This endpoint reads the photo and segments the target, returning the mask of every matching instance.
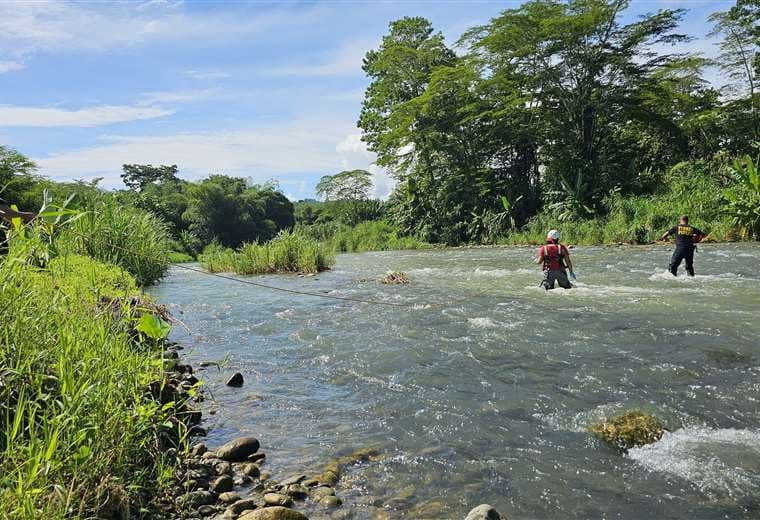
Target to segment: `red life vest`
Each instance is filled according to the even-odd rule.
[[[542,246],[541,255],[543,258],[543,270],[561,270],[564,266],[562,261],[564,245],[556,244],[549,244]]]

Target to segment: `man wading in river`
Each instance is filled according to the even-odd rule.
[[[689,220],[688,216],[684,215],[680,217],[678,225],[671,228],[660,237],[660,240],[666,240],[670,235],[675,235],[676,248],[671,258],[669,269],[673,276],[677,276],[678,269],[682,261],[685,260],[686,266],[686,270],[689,276],[694,276],[693,260],[696,243],[700,242],[705,235],[702,231],[689,225]]]
[[[538,254],[536,262],[543,265],[544,277],[541,285],[547,290],[555,289],[555,281],[564,289],[571,289],[572,285],[568,279],[567,271],[569,270],[571,277],[575,278],[573,271],[569,252],[566,246],[559,244],[560,234],[558,230],[550,230],[547,235],[546,244],[540,248]]]

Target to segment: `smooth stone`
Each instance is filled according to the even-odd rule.
[[[331,496],[335,495],[335,491],[332,487],[326,486],[321,486],[313,489],[313,494],[316,501],[319,501],[327,496]]]
[[[253,481],[254,480],[250,477],[246,475],[244,475],[234,476],[233,481],[235,486],[243,486]]]
[[[207,451],[202,454],[200,458],[202,459],[200,460],[207,460],[218,459],[216,453]]]
[[[237,372],[231,376],[226,382],[226,385],[232,387],[239,387],[243,386],[244,380],[244,379],[241,373]]]
[[[263,482],[268,480],[271,479],[272,475],[272,473],[268,471],[262,471],[259,476],[259,480],[260,480]]]
[[[198,506],[207,505],[212,504],[215,500],[213,494],[208,491],[204,490],[199,490],[188,494],[187,496],[191,504]]]
[[[219,477],[212,483],[211,487],[214,492],[218,493],[222,493],[230,491],[233,489],[234,485],[233,479],[228,475],[224,475]]]
[[[206,517],[210,516],[216,513],[216,508],[210,505],[204,505],[198,508],[198,512],[201,516]]]
[[[308,517],[297,511],[284,507],[277,506],[258,509],[240,516],[238,520],[308,520]]]
[[[256,463],[260,461],[262,461],[266,458],[266,454],[262,452],[258,453],[256,453],[249,456],[247,459],[249,462]]]
[[[320,478],[320,482],[329,485],[335,485],[339,480],[339,476],[335,471],[327,470],[323,472]]]
[[[219,494],[218,500],[225,504],[229,504],[234,503],[240,500],[241,498],[237,493],[230,491]]]
[[[221,475],[232,475],[232,468],[229,462],[220,462],[216,464],[215,463],[214,468],[216,474]]]
[[[285,493],[290,496],[297,498],[305,498],[308,494],[308,489],[300,484],[292,484],[287,487]]]
[[[306,479],[306,475],[297,475],[290,477],[282,481],[281,480],[281,485],[286,486],[299,483],[303,480]]]
[[[208,449],[206,445],[202,443],[199,443],[192,447],[190,454],[194,457],[200,457],[208,451]]]
[[[341,499],[336,496],[332,495],[328,495],[319,500],[319,504],[324,507],[330,508],[339,507],[342,503]]]
[[[251,436],[247,436],[236,439],[225,444],[216,450],[217,457],[229,462],[240,462],[245,461],[248,456],[258,451],[260,444],[257,438]]]
[[[312,478],[313,479],[307,479],[300,483],[306,487],[313,487],[318,485],[320,480],[316,479]]]
[[[260,475],[260,471],[259,466],[253,463],[246,463],[239,466],[239,471],[243,474],[250,477],[255,478]]]
[[[247,510],[255,510],[258,506],[253,498],[246,498],[233,503],[227,507],[226,511],[232,514],[237,515],[243,514],[242,513]]]
[[[502,516],[491,506],[487,504],[481,504],[470,511],[464,520],[506,520],[506,517],[502,518]]]
[[[288,496],[282,494],[276,493],[266,493],[263,497],[265,503],[269,506],[288,506],[292,504],[292,499]]]

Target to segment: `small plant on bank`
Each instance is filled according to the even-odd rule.
[[[610,420],[604,420],[590,425],[591,432],[618,449],[626,451],[632,448],[654,443],[661,439],[665,430],[664,426],[654,415],[637,410],[624,413]]]

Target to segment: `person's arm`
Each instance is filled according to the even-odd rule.
[[[573,267],[572,262],[570,258],[570,254],[568,249],[564,246],[562,246],[564,250],[564,260],[568,270],[573,273]]]
[[[666,240],[669,236],[673,235],[676,231],[676,227],[672,227],[663,234],[659,239],[661,241],[662,241]]]
[[[544,247],[541,247],[539,250],[535,260],[536,265],[537,264],[543,264],[544,262]]]

